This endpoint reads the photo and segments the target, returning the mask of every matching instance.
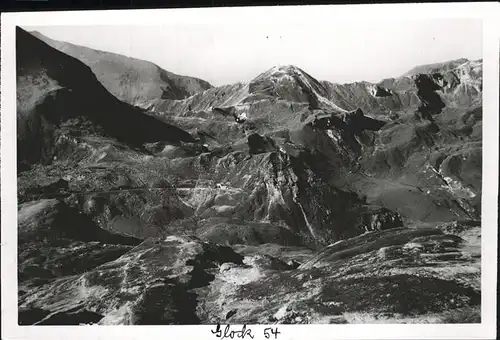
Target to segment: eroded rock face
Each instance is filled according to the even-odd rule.
[[[440,89],[439,82],[443,81],[441,74],[425,75],[419,74],[413,78],[418,89],[417,93],[422,102],[421,106],[419,107],[418,112],[422,114],[422,117],[429,120],[433,121],[433,115],[439,114],[446,105],[436,91]]]
[[[170,236],[164,240],[152,239],[144,242],[120,257],[99,266],[83,274],[64,277],[32,288],[20,297],[20,316],[28,315],[29,311],[44,310],[46,315],[40,313],[41,317],[34,324],[45,324],[56,315],[88,311],[93,313],[83,323],[88,323],[90,319],[101,324],[186,324],[200,323],[195,313],[197,295],[190,290],[208,285],[214,277],[212,271],[217,271],[220,265],[227,262],[241,264],[243,257],[237,254],[229,248],[201,242],[195,238]],[[93,319],[96,314],[103,316],[97,320]]]
[[[86,271],[98,265],[114,259],[131,249],[133,245],[139,244],[140,240],[130,237],[115,235],[99,228],[90,220],[76,210],[69,207],[59,200],[53,199],[47,199],[38,201],[23,203],[20,207],[18,215],[18,253],[19,281],[23,281],[35,278],[52,278]]]
[[[390,90],[389,90],[378,85],[375,85],[372,89],[372,95],[376,97],[389,97],[393,95]]]
[[[222,271],[209,286],[200,289],[205,295],[202,304],[203,316],[209,319],[237,323],[245,322],[260,323],[352,323],[375,322],[443,322],[466,313],[473,319],[474,314],[477,318],[480,299],[478,280],[480,274],[478,252],[468,250],[468,241],[456,236],[442,234],[441,230],[432,228],[419,230],[394,229],[389,231],[369,233],[351,240],[342,241],[326,248],[317,256],[301,265],[298,270],[249,267],[245,268],[232,267]]]

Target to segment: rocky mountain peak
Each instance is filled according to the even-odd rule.
[[[287,74],[290,75],[294,75],[305,74],[305,71],[298,67],[290,64],[291,65],[280,65],[274,66],[262,73],[258,76],[255,78],[257,79],[260,77],[264,77],[273,76],[277,77],[282,76]]]

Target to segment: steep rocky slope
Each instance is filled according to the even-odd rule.
[[[89,68],[19,29],[18,34],[18,120],[27,128],[18,134],[19,156],[28,166],[18,170],[19,228],[19,316],[21,324],[189,324],[222,322],[249,323],[480,322],[480,221],[482,127],[482,62],[469,61],[431,74],[418,74],[380,82],[339,85],[319,81],[295,66],[274,67],[249,82],[212,88],[180,100],[142,98],[134,107],[117,100],[102,87]],[[35,154],[33,145],[45,146]]]
[[[409,76],[417,74],[429,74],[442,72],[446,72],[456,68],[461,65],[469,61],[468,59],[464,58],[459,59],[436,63],[417,66],[406,72],[403,76]]]
[[[77,60],[50,47],[18,27],[17,32],[17,121],[18,163],[22,170],[27,166],[39,162],[48,163],[61,152],[68,151],[78,136],[110,136],[133,147],[139,147],[146,142],[166,141],[171,143],[190,142],[194,140],[187,132],[146,115],[139,109],[117,100],[99,83],[90,69]]]
[[[327,82],[323,82],[324,86],[328,88],[329,98],[349,109],[361,108],[374,114],[409,113],[422,106],[426,93],[439,89],[441,99],[449,107],[468,107],[480,104],[480,94],[482,90],[482,60],[470,61],[466,59],[461,59],[452,63],[444,63],[424,66],[417,68],[401,77],[386,79],[376,84],[365,82],[346,84],[334,84]],[[418,72],[421,68],[425,72]]]
[[[81,61],[88,66],[107,90],[119,99],[133,105],[138,101],[158,98],[169,99],[182,99],[213,87],[207,82],[197,78],[179,75],[169,72],[150,62],[132,58],[117,54],[93,49],[61,41],[51,39],[34,30],[31,34],[56,49]]]

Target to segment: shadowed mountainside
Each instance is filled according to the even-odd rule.
[[[150,62],[128,57],[118,54],[96,50],[89,48],[51,39],[34,30],[31,34],[56,49],[81,61],[88,66],[107,90],[119,99],[133,105],[138,101],[160,98],[167,99],[182,99],[213,87],[207,82],[197,78],[179,75],[169,72]]]
[[[144,114],[142,110],[120,101],[111,95],[98,81],[89,68],[77,60],[52,48],[23,30],[17,27],[17,117],[18,163],[22,169],[31,164],[39,162],[49,162],[55,155],[58,143],[65,143],[76,135],[106,135],[111,136],[124,143],[137,147],[146,142],[166,141],[171,143],[190,142],[194,140],[187,132]]]
[[[433,66],[432,73],[418,73],[373,84],[364,82],[340,85],[318,80],[296,66],[273,67],[249,82],[210,88],[183,99],[133,97],[136,108],[113,97],[86,65],[19,29],[17,33],[18,157],[24,168],[18,172],[19,228],[19,319],[21,324],[150,324],[265,323],[480,322],[480,285],[482,121],[482,61],[467,61]],[[119,81],[108,78],[110,88],[120,88]]]

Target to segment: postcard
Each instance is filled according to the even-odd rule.
[[[487,339],[496,336],[497,207],[498,202],[499,32],[497,3],[256,7],[1,13],[1,54],[2,337],[6,339],[66,339],[70,338],[151,339]]]

